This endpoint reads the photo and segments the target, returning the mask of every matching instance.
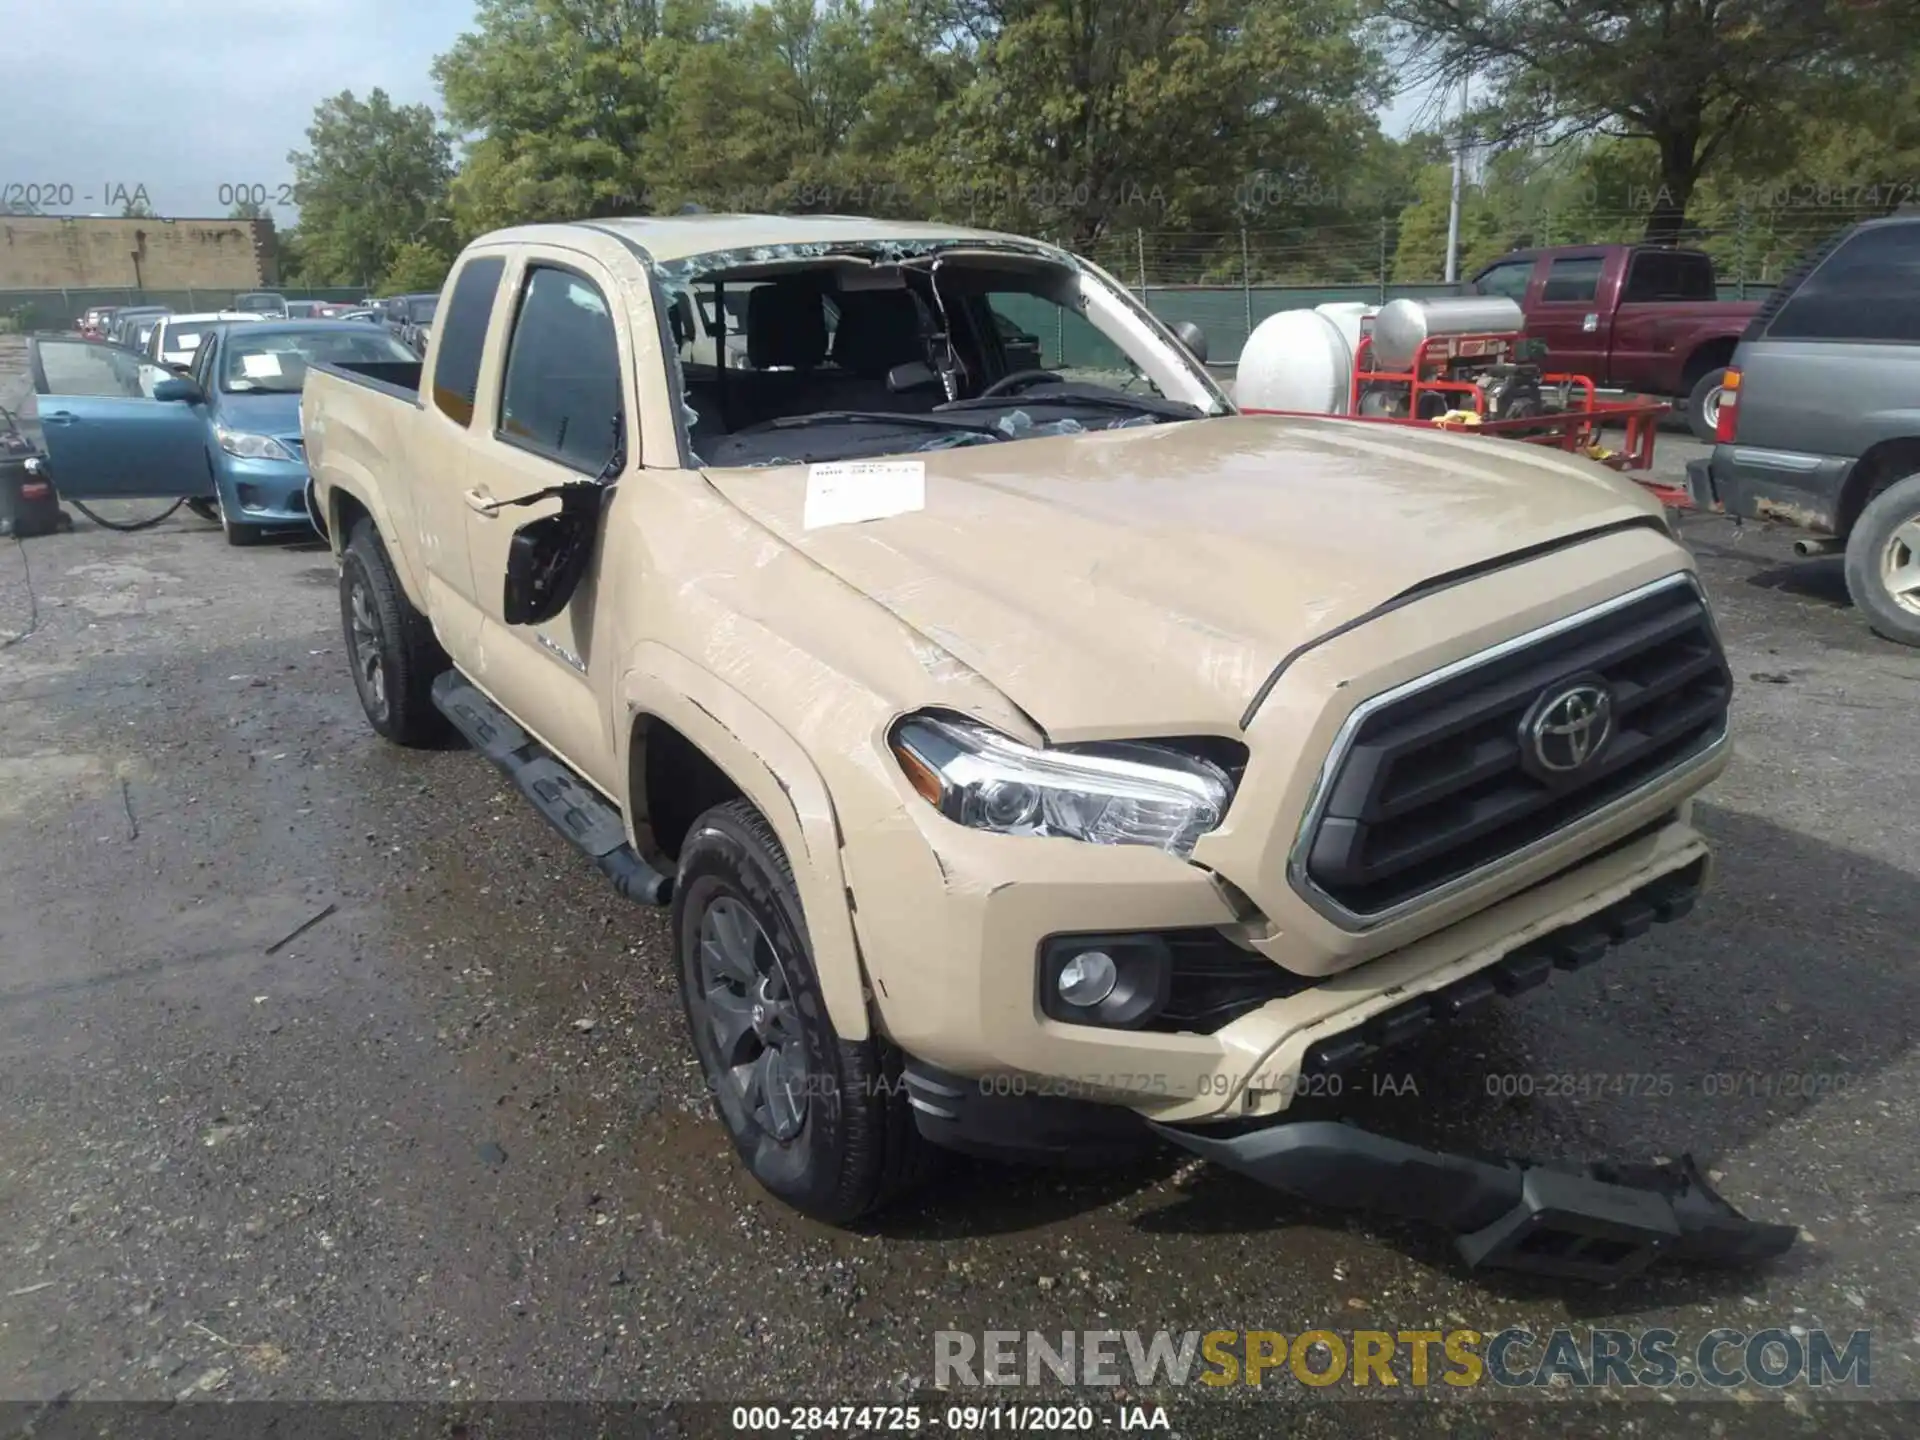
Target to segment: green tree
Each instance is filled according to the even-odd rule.
[[[1486,262],[1512,249],[1541,245],[1636,240],[1644,224],[1644,197],[1650,192],[1655,159],[1644,144],[1587,138],[1551,147],[1512,147],[1472,163],[1462,194],[1458,275],[1464,279]],[[1436,281],[1443,278],[1451,191],[1451,160],[1435,160],[1421,172],[1415,198],[1401,214],[1393,274],[1398,281]]]
[[[229,213],[228,218],[238,220],[251,220],[271,218],[269,210],[261,203],[246,199],[236,203]]]
[[[1489,93],[1488,132],[1503,140],[1589,134],[1646,142],[1654,159],[1653,182],[1643,204],[1647,239],[1679,237],[1696,188],[1717,157],[1762,127],[1773,111],[1821,90],[1879,83],[1912,52],[1905,28],[1913,22],[1914,0],[1494,0],[1380,0],[1380,12],[1416,59],[1405,78],[1452,87],[1469,78]]]
[[[685,48],[725,38],[735,21],[717,0],[479,0],[476,29],[464,35],[433,65],[450,121],[469,141],[468,159],[454,188],[453,207],[467,233],[518,221],[643,212],[651,207],[647,171],[650,137],[663,103],[663,71]]]
[[[144,199],[129,199],[123,206],[121,218],[155,218],[155,212],[150,204]]]
[[[441,289],[450,268],[450,260],[444,249],[426,241],[412,241],[400,246],[378,286],[383,293],[402,294],[433,292]]]
[[[1258,0],[953,0],[934,30],[958,89],[912,157],[941,214],[1052,234],[1083,249],[1130,227],[1227,232],[1254,221],[1274,229],[1323,208],[1340,210],[1360,173],[1354,161],[1377,132],[1369,107],[1385,95],[1379,57],[1361,40],[1359,8],[1349,0],[1307,0],[1283,7]]]
[[[309,284],[358,284],[388,271],[400,249],[445,212],[453,169],[450,138],[441,130],[431,109],[425,105],[395,106],[383,90],[375,88],[363,102],[348,91],[322,102],[308,131],[309,149],[292,153],[295,199],[300,208],[304,274]],[[428,238],[450,246],[444,226]]]

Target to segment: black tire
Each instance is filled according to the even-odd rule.
[[[216,520],[221,525],[226,543],[234,547],[248,547],[260,545],[265,540],[265,531],[262,527],[232,521],[225,510],[223,498],[217,490],[214,502]]]
[[[1920,566],[1920,474],[1896,482],[1876,496],[1860,515],[1849,536],[1845,553],[1845,575],[1850,597],[1877,634],[1907,646],[1920,647],[1920,589],[1896,590],[1892,582],[1897,571]]]
[[[927,1179],[938,1153],[918,1133],[904,1088],[899,1051],[878,1036],[854,1044],[839,1038],[826,1011],[788,858],[765,820],[749,803],[739,799],[710,809],[695,821],[681,850],[671,913],[685,1013],[713,1106],[743,1162],[763,1187],[791,1207],[825,1223],[846,1224],[894,1200]],[[798,1027],[788,1047],[764,1043],[757,1029],[739,1032],[739,1040],[761,1052],[804,1052],[804,1074],[789,1077],[788,1135],[781,1135],[770,1104],[760,1111],[721,1052],[724,1017],[710,998],[702,933],[721,902],[737,917],[741,905],[758,927],[752,951],[765,968],[760,990],[747,987]],[[791,1088],[797,1087],[802,1105],[791,1105]]]
[[[364,517],[355,528],[341,560],[340,594],[343,634],[354,683],[369,721],[378,734],[404,747],[430,747],[448,731],[445,719],[431,703],[433,678],[451,666],[426,617],[416,610],[403,592],[373,521]]]
[[[1686,418],[1689,427],[1695,438],[1707,443],[1715,443],[1719,394],[1723,386],[1727,372],[1726,367],[1716,367],[1700,377],[1693,387],[1688,398]]]

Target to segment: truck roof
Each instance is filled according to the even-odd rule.
[[[946,223],[903,221],[839,215],[796,216],[737,213],[700,213],[662,217],[625,217],[516,228],[495,233],[493,239],[533,239],[582,226],[613,232],[641,246],[655,261],[668,262],[723,250],[821,243],[839,245],[946,240],[975,240],[1037,248],[1034,241],[1024,237]]]
[[[1528,247],[1511,250],[1489,260],[1487,264],[1551,255],[1585,255],[1626,250],[1632,251],[1645,250],[1704,256],[1708,253],[1695,246],[1675,245],[1656,242],[1624,242],[1597,242]]]

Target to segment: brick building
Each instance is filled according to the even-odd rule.
[[[0,291],[80,289],[118,287],[147,291],[187,290],[196,288],[242,290],[273,284],[278,280],[272,220],[69,217],[0,215]]]

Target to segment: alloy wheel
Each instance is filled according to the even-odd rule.
[[[748,1114],[768,1134],[784,1144],[800,1134],[806,1119],[808,1096],[806,1050],[800,1013],[776,951],[761,924],[743,900],[724,895],[714,899],[700,918],[698,952],[702,1008],[721,1066]]]
[[[350,634],[355,669],[368,707],[377,719],[385,720],[388,707],[379,619],[364,580],[357,577],[351,583],[349,592]]]
[[[1882,549],[1880,568],[1881,583],[1890,598],[1903,609],[1920,615],[1920,516],[1914,516],[1897,528]]]

